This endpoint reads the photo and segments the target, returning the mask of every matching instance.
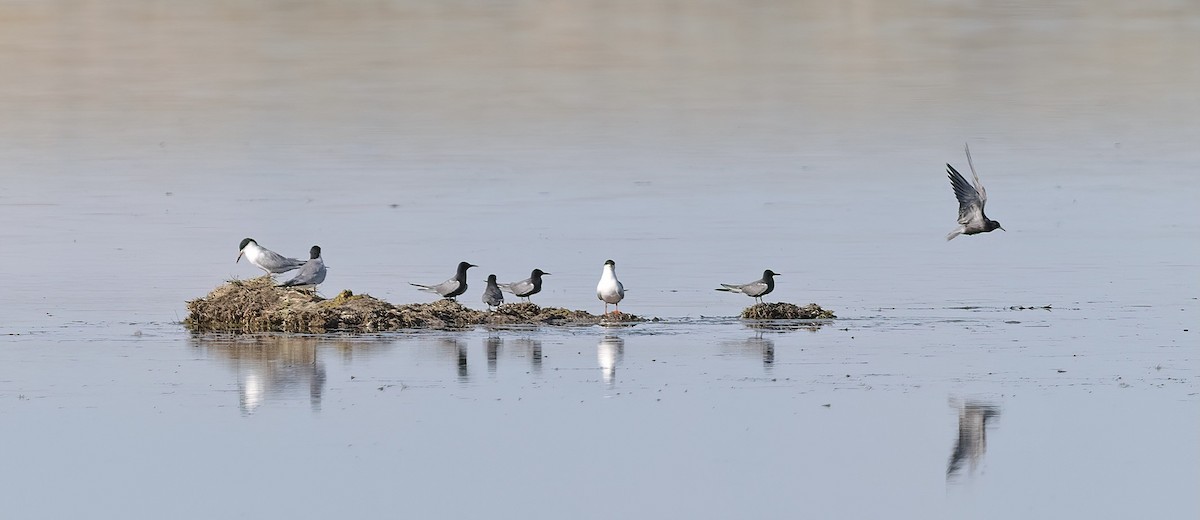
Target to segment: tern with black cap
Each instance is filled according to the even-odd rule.
[[[502,292],[496,281],[497,279],[495,274],[489,274],[487,281],[487,285],[481,299],[489,308],[498,307],[503,304],[504,300]]]
[[[409,283],[423,291],[438,294],[445,298],[453,299],[462,294],[467,290],[467,270],[475,265],[464,261],[459,263],[455,275],[449,279],[439,284],[433,285],[425,285]]]
[[[551,274],[535,268],[528,279],[505,284],[499,284],[499,288],[504,291],[509,292],[518,297],[524,298],[528,301],[529,297],[540,292],[542,288],[542,276]]]
[[[1004,230],[998,221],[988,219],[984,213],[984,208],[987,198],[987,193],[980,181],[973,165],[968,145],[964,145],[965,151],[974,180],[974,187],[953,167],[947,163],[947,173],[959,204],[958,221],[960,225],[946,236],[947,242],[960,234],[971,235],[992,231],[996,229]]]
[[[754,298],[758,304],[762,302],[761,298],[766,295],[772,292],[775,286],[773,277],[780,274],[768,269],[764,271],[761,279],[751,282],[743,284],[720,284],[722,287],[715,290],[737,293],[741,293]]]
[[[244,255],[249,262],[270,274],[278,274],[286,272],[302,267],[306,262],[298,259],[286,257],[262,247],[252,238],[244,238],[239,245],[239,254],[235,262],[239,262]]]
[[[301,268],[294,278],[279,285],[281,287],[304,288],[313,288],[322,283],[326,276],[326,268],[321,257],[321,248],[315,244],[310,250],[310,258]]]
[[[597,297],[605,303],[605,315],[608,315],[608,305],[612,304],[617,307],[613,313],[620,314],[619,307],[619,302],[623,299],[624,293],[624,289],[621,283],[617,278],[615,271],[615,262],[610,259],[605,262],[603,269],[601,278],[597,286]]]

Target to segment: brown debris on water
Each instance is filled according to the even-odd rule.
[[[599,318],[584,311],[576,311],[560,308],[544,308],[532,303],[512,303],[502,305],[495,310],[488,313],[483,322],[490,325],[544,324],[553,325],[590,325],[598,322]]]
[[[836,318],[833,312],[822,308],[814,303],[802,306],[784,302],[760,303],[744,309],[741,314],[741,318],[759,320],[789,320],[802,319],[806,320],[821,319],[832,319]]]
[[[613,326],[630,325],[640,322],[647,321],[646,319],[636,315],[624,312],[614,312],[597,317],[599,325]],[[649,321],[659,321],[658,317]]]
[[[248,333],[270,332],[299,333],[351,332],[360,333],[395,331],[407,329],[468,329],[478,325],[588,325],[602,323],[602,318],[586,312],[557,308],[543,308],[531,303],[516,303],[501,306],[498,310],[487,312],[470,309],[453,300],[445,299],[423,304],[394,305],[366,294],[355,294],[347,290],[330,299],[324,299],[310,292],[276,287],[272,279],[266,276],[248,280],[233,280],[214,289],[209,295],[187,302],[189,314],[183,324],[193,332],[225,332]],[[623,321],[638,322],[645,320],[636,316],[622,314]]]

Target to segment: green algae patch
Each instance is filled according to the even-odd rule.
[[[814,302],[804,306],[783,302],[775,303],[760,303],[744,309],[740,315],[742,319],[763,320],[794,320],[835,319],[836,317],[833,312],[822,308]]]
[[[216,288],[206,296],[187,302],[189,314],[183,324],[195,333],[216,332],[255,333],[270,332],[293,333],[315,333],[338,332],[368,333],[420,329],[461,330],[481,325],[586,325],[603,324],[613,316],[599,317],[586,312],[557,308],[543,308],[531,303],[516,303],[504,305],[493,311],[480,311],[468,308],[453,300],[444,299],[429,303],[395,305],[366,294],[357,294],[347,290],[330,299],[324,299],[312,292],[276,287],[272,279],[266,276],[247,280],[233,280]],[[634,315],[621,314],[619,319],[625,324],[647,321]]]

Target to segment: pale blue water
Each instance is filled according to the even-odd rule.
[[[9,455],[0,476],[0,497],[13,517],[415,516],[422,517],[807,517],[830,518],[1197,517],[1200,467],[1196,364],[1200,239],[1196,210],[1200,98],[1200,11],[1188,2],[970,4],[770,2],[749,6],[652,2],[596,3],[108,4],[75,7],[0,3],[0,180],[0,265],[0,435]],[[477,309],[486,274],[518,281],[535,266],[551,272],[538,304],[601,311],[593,291],[604,259],[613,258],[628,292],[621,309],[667,320],[633,327],[406,333],[374,337],[194,338],[181,328],[186,302],[230,278],[257,275],[235,255],[245,236],[293,257],[319,243],[330,268],[324,295],[351,288],[399,303],[431,300],[407,284],[443,281],[461,259],[478,264],[463,302]],[[753,330],[733,318],[751,299],[711,289],[755,279],[767,267],[783,274],[768,301],[819,302],[841,318],[816,329]],[[989,195],[988,213],[1009,231],[945,241],[956,211],[944,164],[964,165],[967,140]],[[960,410],[993,410],[981,427],[977,418]]]

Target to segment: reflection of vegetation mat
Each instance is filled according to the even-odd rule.
[[[832,319],[836,318],[833,312],[823,309],[814,302],[802,307],[790,303],[779,302],[777,303],[760,303],[744,309],[741,314],[741,318],[746,319],[770,320],[793,319]]]
[[[311,293],[276,287],[268,276],[247,280],[233,280],[216,288],[206,296],[188,302],[189,315],[183,324],[194,332],[263,332],[318,333],[339,331],[352,332],[378,332],[417,328],[448,329],[463,329],[483,324],[506,325],[530,324],[565,325],[587,325],[601,323],[602,318],[586,312],[555,308],[543,308],[531,303],[517,303],[501,306],[498,310],[487,312],[470,309],[454,301],[444,299],[426,304],[393,305],[368,295],[357,295],[347,290],[331,299],[323,299]],[[623,312],[620,316],[621,322],[638,322],[646,320]]]

